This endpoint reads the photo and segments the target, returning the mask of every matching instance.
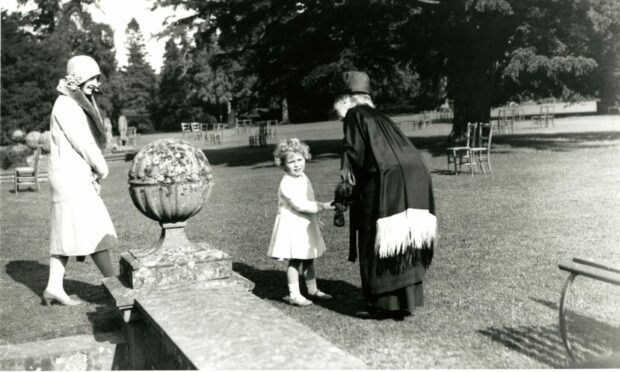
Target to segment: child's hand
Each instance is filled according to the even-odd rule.
[[[326,210],[333,210],[335,209],[335,205],[333,201],[331,202],[323,203],[323,209]]]

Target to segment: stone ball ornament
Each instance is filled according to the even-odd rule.
[[[188,219],[198,213],[209,198],[214,184],[212,170],[207,158],[200,149],[185,141],[178,139],[159,139],[145,146],[135,155],[129,174],[129,191],[132,201],[139,211],[149,218],[159,222],[162,227],[162,234],[160,238],[150,250],[143,252],[140,256],[149,255],[161,250],[172,250],[176,252],[193,251],[197,247],[186,238],[184,228]]]

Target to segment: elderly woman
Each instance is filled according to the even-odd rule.
[[[67,76],[58,83],[57,90],[59,95],[54,104],[50,121],[51,140],[48,171],[51,189],[51,203],[50,270],[48,283],[43,295],[44,302],[48,305],[53,302],[73,306],[82,302],[70,298],[64,290],[63,281],[66,265],[70,256],[77,256],[78,260],[89,254],[105,278],[114,275],[108,250],[116,245],[117,239],[116,233],[107,210],[99,194],[100,187],[99,180],[106,178],[108,174],[108,168],[102,153],[106,143],[105,129],[93,94],[99,87],[100,70],[98,65],[90,56],[73,56],[67,63]]]
[[[343,123],[344,130],[343,153],[341,161],[341,178],[353,186],[350,214],[350,243],[349,260],[354,262],[359,254],[362,289],[367,305],[367,310],[358,312],[358,316],[363,318],[402,317],[409,315],[418,306],[423,306],[423,283],[425,272],[432,260],[436,229],[435,207],[430,174],[419,152],[390,118],[376,109],[370,96],[370,81],[367,74],[359,71],[344,72],[340,81],[339,94],[335,100],[334,108]]]

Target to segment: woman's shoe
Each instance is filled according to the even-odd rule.
[[[312,305],[314,303],[302,296],[298,297],[294,297],[288,296],[284,298],[288,303],[294,306],[300,306],[300,307]]]
[[[78,300],[74,300],[68,297],[68,295],[66,299],[53,294],[47,290],[45,290],[43,294],[43,300],[47,306],[49,306],[55,302],[56,302],[62,305],[69,306],[75,306],[80,305],[83,303],[82,302]]]
[[[319,290],[316,291],[318,292],[312,293],[314,294],[308,293],[308,297],[309,297],[315,300],[329,300],[333,298],[334,297],[330,295],[323,292]]]

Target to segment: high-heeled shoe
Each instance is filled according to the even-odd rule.
[[[47,306],[49,306],[54,303],[58,303],[62,305],[69,306],[75,306],[80,305],[83,303],[81,301],[72,299],[68,297],[65,299],[58,296],[52,293],[47,290],[45,290],[42,297],[44,302]]]

